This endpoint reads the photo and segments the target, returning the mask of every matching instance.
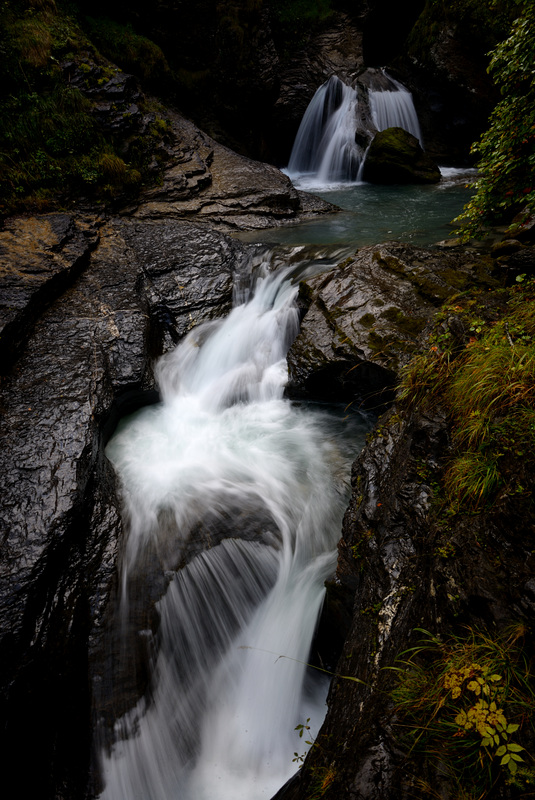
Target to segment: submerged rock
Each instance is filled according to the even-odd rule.
[[[370,146],[364,166],[363,179],[372,183],[385,184],[416,184],[437,183],[440,179],[440,171],[438,167],[424,152],[417,138],[403,129],[398,127],[384,129],[376,134]]]

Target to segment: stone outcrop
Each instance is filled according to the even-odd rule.
[[[363,248],[333,270],[301,282],[299,300],[304,313],[300,331],[288,354],[290,377],[288,391],[292,394],[350,401],[359,395],[369,406],[378,407],[388,398],[401,368],[411,357],[423,332],[439,306],[448,297],[484,278],[488,265],[484,259],[472,253],[458,252],[443,253],[398,243],[390,243]]]
[[[141,219],[193,219],[197,222],[207,222],[213,227],[226,231],[271,227],[275,225],[298,221],[314,214],[337,212],[336,208],[328,203],[295,189],[289,178],[273,166],[255,161],[239,155],[213,140],[184,118],[171,112],[167,115],[172,127],[173,144],[170,149],[168,165],[163,173],[161,184],[145,190],[136,202],[123,209],[122,213]]]
[[[441,177],[439,168],[423,151],[417,138],[401,128],[395,127],[378,132],[375,136],[368,151],[363,172],[363,179],[371,183],[386,184],[429,184],[439,182]]]
[[[104,438],[122,414],[153,398],[152,359],[169,348],[194,325],[226,313],[231,305],[233,276],[243,257],[244,247],[206,228],[183,223],[72,218],[63,214],[15,220],[1,233],[3,318],[2,344],[7,354],[1,388],[0,470],[3,474],[0,569],[0,635],[2,746],[6,759],[15,762],[21,751],[31,754],[32,770],[7,776],[8,789],[39,797],[84,797],[90,758],[91,698],[103,693],[102,675],[95,674],[104,610],[116,577],[117,542],[122,530],[114,475],[103,453]],[[88,662],[91,658],[94,684],[90,686]]]
[[[435,631],[464,630],[463,626],[496,630],[511,621],[521,624],[532,618],[534,601],[533,586],[532,520],[522,498],[504,497],[492,513],[440,521],[431,512],[433,493],[432,484],[451,445],[447,420],[440,407],[433,412],[404,414],[397,409],[389,411],[354,466],[352,475],[353,495],[344,520],[335,588],[338,603],[343,595],[350,626],[336,672],[357,677],[362,684],[334,678],[326,721],[306,764],[297,777],[276,796],[280,800],[305,800],[321,776],[330,776],[322,796],[328,800],[393,800],[428,796],[423,787],[426,782],[450,797],[451,786],[439,765],[412,758],[400,745],[402,730],[390,692],[395,686],[399,654],[418,643],[420,629]],[[510,797],[506,790],[497,790],[493,797]]]
[[[525,648],[526,665],[532,652],[531,622],[535,603],[533,537],[532,456],[504,445],[503,469],[510,470],[511,480],[496,492],[492,504],[482,505],[477,511],[452,509],[444,500],[444,471],[456,450],[450,412],[439,401],[408,405],[401,400],[382,416],[352,470],[352,496],[343,523],[336,578],[328,587],[324,625],[332,641],[344,641],[337,664],[329,666],[336,674],[331,687],[326,720],[302,768],[276,796],[276,800],[307,800],[321,785],[321,796],[327,800],[406,800],[433,796],[458,797],[458,789],[431,745],[424,756],[415,753],[391,691],[398,685],[400,661],[409,657],[408,649],[424,642],[430,646],[424,631],[431,631],[442,642],[454,633],[464,642],[480,630],[491,638],[513,629]],[[466,324],[450,310],[434,328],[453,344],[451,352],[453,359],[474,341]],[[478,283],[485,271],[514,282],[506,268],[507,258],[512,274],[520,271],[514,260],[516,249],[508,257],[495,248],[496,261],[486,258],[469,268]],[[522,783],[495,782],[488,797],[504,799],[523,797]],[[521,742],[528,752],[533,748],[533,730],[524,724]],[[455,258],[466,259],[469,267],[470,253],[460,248]],[[316,307],[320,307],[324,288],[319,286]],[[483,302],[485,292],[475,295]],[[374,248],[384,253],[386,245]],[[418,724],[428,724],[423,715]],[[434,667],[430,659],[424,669]]]

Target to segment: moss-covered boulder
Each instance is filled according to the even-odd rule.
[[[424,152],[417,138],[400,127],[393,127],[377,133],[371,144],[364,167],[363,179],[372,183],[387,184],[404,184],[437,183],[440,179],[440,171],[438,167]]]

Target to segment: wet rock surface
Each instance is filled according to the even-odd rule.
[[[439,168],[423,151],[416,137],[401,128],[393,127],[379,132],[375,136],[371,144],[366,158],[363,175],[363,179],[372,183],[385,184],[426,184],[439,183],[441,176]]]
[[[3,484],[2,499],[0,593],[0,646],[2,685],[3,748],[7,759],[24,750],[32,754],[32,770],[15,778],[19,790],[40,796],[84,796],[90,753],[90,696],[99,696],[99,675],[95,673],[104,611],[116,578],[117,543],[122,531],[115,478],[103,452],[103,431],[123,411],[144,403],[143,391],[153,389],[152,360],[194,325],[227,312],[232,298],[232,275],[242,256],[243,247],[208,229],[180,223],[86,220],[93,252],[89,261],[81,221],[49,214],[32,223],[22,220],[4,233],[2,255],[18,303],[12,325],[4,328],[3,343],[18,359],[2,380],[0,400],[3,414],[0,455]],[[36,303],[34,288],[37,275],[45,287],[55,271],[64,276],[61,291],[47,292],[43,304]],[[71,268],[79,257],[85,258],[85,268]],[[24,230],[23,248],[19,237],[10,238],[15,230]],[[93,671],[94,686],[89,685],[89,671]]]
[[[419,338],[441,303],[448,297],[482,279],[490,265],[484,258],[465,252],[447,253],[395,243],[365,247],[333,270],[301,282],[299,300],[304,313],[300,331],[288,354],[290,377],[288,389],[290,394],[351,400],[360,395],[370,407],[379,407],[389,397],[399,371],[415,351]]]
[[[104,454],[104,445],[120,415],[155,399],[153,361],[199,324],[223,316],[231,307],[233,283],[248,257],[247,247],[210,228],[181,220],[54,215],[12,220],[0,234],[5,358],[1,388],[0,468],[3,475],[0,568],[0,664],[4,754],[12,761],[22,751],[32,754],[33,770],[12,776],[17,792],[42,797],[86,797],[91,755],[91,731],[96,719],[131,707],[142,687],[148,655],[142,641],[132,641],[132,672],[119,678],[119,695],[110,692],[109,677],[116,644],[105,609],[113,608],[119,546],[124,533],[116,478]],[[389,414],[353,470],[354,493],[345,519],[336,585],[330,591],[331,608],[337,605],[336,640],[341,643],[350,628],[338,672],[361,676],[368,686],[334,682],[324,744],[312,754],[321,770],[335,758],[337,776],[331,798],[399,797],[399,774],[409,786],[412,779],[396,749],[386,667],[407,641],[411,628],[438,620],[501,621],[513,608],[520,617],[534,612],[531,532],[519,510],[508,499],[493,518],[466,519],[451,535],[463,543],[457,558],[445,560],[435,552],[436,530],[429,518],[431,476],[450,446],[447,423],[439,409],[431,416]],[[488,259],[465,248],[444,252],[391,243],[363,249],[334,269],[303,282],[299,298],[304,314],[302,330],[290,353],[293,395],[353,400],[364,376],[372,402],[389,390],[400,367],[413,352],[439,304],[454,293],[488,278]],[[185,561],[242,525],[253,537],[265,535],[269,522],[245,508],[230,519],[200,519],[178,561]],[[309,769],[291,785],[299,798],[310,796]],[[164,578],[156,553],[152,557],[155,599]],[[496,584],[496,553],[507,552]],[[141,628],[152,625],[145,610]],[[488,548],[477,545],[484,534]]]
[[[23,349],[28,332],[44,307],[58,297],[64,289],[87,265],[91,249],[95,242],[96,233],[93,221],[74,220],[70,215],[59,215],[10,219],[0,233],[0,335],[2,339],[2,349],[0,359],[0,373],[4,373]]]
[[[309,797],[320,776],[330,776],[322,796],[338,800],[375,800],[427,797],[422,782],[439,788],[447,797],[452,790],[439,764],[412,759],[398,746],[402,731],[390,693],[396,683],[397,656],[418,641],[418,630],[447,631],[481,627],[493,631],[512,621],[527,621],[532,613],[533,522],[521,499],[503,497],[494,512],[442,521],[432,512],[433,494],[432,483],[451,447],[447,418],[439,407],[432,414],[406,413],[394,408],[381,419],[375,433],[355,463],[352,474],[353,494],[344,520],[334,592],[336,602],[346,609],[346,618],[351,620],[336,673],[358,677],[360,683],[334,678],[329,697],[327,717],[304,768],[277,796],[277,800],[302,800]],[[447,527],[448,552],[440,547]],[[510,797],[506,790],[497,790],[495,797]]]
[[[400,401],[380,418],[375,430],[352,468],[352,496],[343,523],[336,578],[327,588],[324,626],[331,631],[331,640],[343,641],[329,696],[327,717],[303,767],[276,796],[277,800],[307,800],[321,784],[326,800],[391,800],[429,797],[430,786],[440,797],[458,797],[458,788],[432,747],[415,755],[391,693],[398,684],[399,657],[407,658],[408,648],[421,644],[427,630],[446,642],[453,632],[465,644],[475,632],[484,631],[490,639],[512,629],[520,632],[528,661],[532,644],[530,627],[533,611],[533,543],[532,460],[525,453],[505,456],[512,478],[497,491],[491,503],[481,506],[476,514],[471,508],[454,509],[444,501],[444,474],[458,452],[450,413],[439,402],[409,406]],[[457,316],[449,314],[440,325],[454,339],[453,354],[472,342]],[[508,799],[523,796],[523,788],[498,779],[487,796]],[[485,258],[487,272],[501,275],[505,257],[497,247],[495,261]],[[483,264],[470,266],[470,252],[460,249],[456,256],[481,279]],[[523,748],[533,748],[533,731],[526,725],[521,731]],[[514,250],[509,257],[512,274],[520,274]],[[444,662],[424,661],[430,671],[444,668]],[[351,675],[356,681],[340,678]]]
[[[435,474],[450,445],[447,421],[439,409],[433,415],[399,415],[390,411],[352,469],[353,495],[344,520],[336,582],[338,594],[346,593],[346,605],[353,618],[336,672],[356,676],[365,683],[359,684],[337,679],[331,689],[327,718],[302,777],[280,794],[283,799],[308,797],[316,775],[329,770],[333,778],[324,795],[328,798],[395,798],[422,797],[421,779],[449,794],[444,774],[413,762],[399,748],[400,727],[389,693],[395,684],[396,657],[419,638],[414,628],[438,631],[483,624],[492,630],[510,620],[529,619],[532,598],[528,587],[534,562],[531,549],[532,527],[516,500],[504,500],[497,514],[462,518],[449,528],[448,539],[454,543],[449,556],[439,549],[440,525],[431,513],[432,491],[429,478],[422,481],[423,470]],[[497,553],[510,554],[496,569]]]
[[[304,219],[310,214],[329,213],[336,210],[331,204],[296,190],[287,176],[274,167],[239,155],[213,140],[184,118],[170,112],[168,117],[172,125],[174,143],[169,154],[169,163],[163,173],[161,184],[145,191],[136,203],[124,209],[123,213],[141,219],[193,219],[197,222],[205,222],[223,231],[263,228]]]

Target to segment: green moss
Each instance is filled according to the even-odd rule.
[[[360,324],[367,328],[371,328],[377,319],[371,313],[367,313],[360,318],[359,321]]]
[[[150,84],[159,84],[170,75],[170,70],[165,57],[159,46],[149,39],[135,31],[130,24],[124,25],[105,17],[96,18],[87,16],[84,21],[84,26],[89,36],[101,53],[126,71],[131,73]]]
[[[453,287],[461,291],[467,288],[470,284],[470,278],[464,273],[458,270],[446,269],[441,274],[444,280]]]
[[[394,324],[400,332],[414,338],[421,332],[427,323],[426,319],[408,316],[395,307],[392,307],[381,313],[381,318],[383,318]]]
[[[271,5],[276,21],[280,24],[287,27],[300,25],[311,26],[327,19],[332,14],[331,0],[272,0]]]

